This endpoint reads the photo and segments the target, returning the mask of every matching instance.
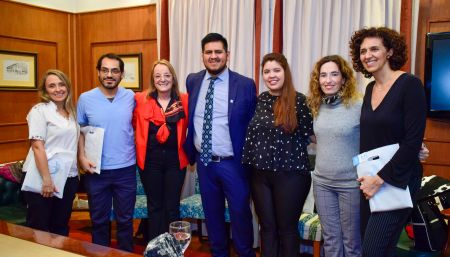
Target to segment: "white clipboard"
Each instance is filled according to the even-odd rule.
[[[380,189],[375,194],[373,197],[369,199],[369,203],[371,212],[377,212],[394,210],[406,208],[412,208],[413,206],[409,188],[404,189],[396,187],[384,182]],[[353,163],[357,168],[358,177],[367,176],[374,176],[390,161],[399,148],[399,144],[393,144],[377,148],[353,157]]]
[[[86,158],[95,163],[95,167],[94,172],[100,175],[101,169],[101,165],[102,153],[104,134],[104,129],[99,127],[87,126],[83,126],[85,127],[81,127],[81,133],[83,133],[85,138],[85,152]]]

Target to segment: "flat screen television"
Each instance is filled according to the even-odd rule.
[[[428,33],[426,37],[425,71],[424,78],[425,76],[425,87],[427,99],[428,111],[428,117],[430,118],[450,121],[450,32],[443,32],[441,33]]]

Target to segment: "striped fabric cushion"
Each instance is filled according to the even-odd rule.
[[[320,222],[319,217],[317,213],[302,213],[299,219],[298,226],[299,233],[301,238],[305,240],[320,241],[323,239],[322,236],[322,231]]]

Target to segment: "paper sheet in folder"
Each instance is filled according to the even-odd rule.
[[[387,211],[412,207],[412,203],[409,188],[404,189],[393,186],[385,182],[378,191],[369,201],[371,212],[376,212]],[[358,177],[367,176],[367,175],[372,176],[376,175],[392,158],[399,148],[399,144],[393,144],[377,148],[353,157],[353,163],[357,168]]]
[[[104,129],[99,127],[87,126],[81,128],[81,132],[85,135],[85,153],[87,158],[96,164],[94,172],[100,174],[101,168],[102,151],[104,135]]]

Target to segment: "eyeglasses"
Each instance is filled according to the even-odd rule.
[[[117,75],[121,73],[121,70],[117,68],[110,69],[106,68],[103,68],[103,66],[100,70],[100,72],[104,75],[108,75],[110,73],[113,75]]]

